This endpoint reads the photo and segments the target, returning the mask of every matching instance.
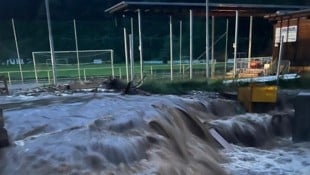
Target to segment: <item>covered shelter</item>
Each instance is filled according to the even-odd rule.
[[[273,22],[274,26],[274,36],[273,59],[276,60],[280,57],[280,43],[282,39],[283,46],[282,47],[281,60],[285,60],[289,61],[292,70],[299,71],[305,70],[310,71],[310,51],[309,47],[310,43],[310,8],[302,10],[287,12],[280,12],[264,16],[268,19]]]
[[[142,12],[149,13],[153,13],[175,15],[183,15],[181,16],[187,15],[190,9],[193,10],[193,15],[198,15],[205,16],[206,8],[206,3],[175,2],[141,2],[123,1],[105,10],[105,12],[112,14],[121,14],[136,13],[139,8]],[[280,11],[284,10],[287,11],[305,9],[305,6],[280,5],[274,5],[252,4],[238,4],[216,3],[208,3],[209,11],[209,16],[235,16],[235,11],[238,10],[239,12],[239,16],[265,16],[266,14],[275,13],[276,11]]]
[[[238,22],[239,16],[249,17],[250,21],[249,32],[249,36],[248,61],[250,63],[252,46],[252,29],[253,17],[263,17],[268,14],[274,13],[278,11],[294,11],[308,8],[304,6],[278,5],[248,4],[235,4],[213,3],[201,3],[179,2],[141,2],[123,1],[105,10],[105,12],[115,15],[138,16],[139,44],[140,68],[141,80],[143,76],[143,49],[142,40],[141,17],[141,13],[146,14],[158,14],[170,16],[169,27],[170,25],[170,53],[171,75],[171,80],[173,80],[173,58],[172,27],[172,16],[189,16],[190,18],[190,69],[190,79],[192,79],[192,67],[193,53],[192,34],[193,16],[206,16],[206,50],[205,49],[206,57],[206,78],[209,78],[209,63],[211,66],[211,77],[213,77],[212,73],[214,72],[214,49],[214,16],[235,16],[235,38],[233,46],[234,50],[234,61],[233,76],[236,77],[236,64],[238,40]],[[130,54],[127,54],[127,31],[124,26],[125,56],[131,55],[133,51],[131,37],[133,37],[133,27],[131,27],[131,33],[129,39],[129,46]],[[207,16],[212,16],[211,42],[211,48],[209,45],[209,19]],[[227,38],[226,36],[225,70],[226,73],[227,49]],[[227,25],[226,35],[228,34],[228,20]],[[211,60],[209,57],[209,49],[211,52]],[[126,58],[126,65],[128,62],[128,58]],[[180,61],[181,59],[181,53],[180,55]]]

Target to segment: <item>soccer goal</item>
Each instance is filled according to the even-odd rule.
[[[32,52],[35,76],[37,83],[39,79],[45,79],[47,78],[50,82],[50,72],[52,72],[52,64],[54,64],[56,75],[56,77],[64,79],[69,78],[75,78],[82,79],[82,75],[86,81],[86,77],[97,77],[110,76],[114,77],[114,51],[111,49],[106,49],[104,50],[98,50],[60,51],[54,51],[55,59],[54,63],[52,62],[51,55],[50,51],[40,51]]]

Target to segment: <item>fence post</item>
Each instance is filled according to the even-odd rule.
[[[151,71],[151,76],[153,79],[153,67],[151,65],[150,69]]]

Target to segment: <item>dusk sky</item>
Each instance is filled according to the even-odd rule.
[[[80,18],[91,19],[100,17],[105,16],[104,10],[109,7],[121,1],[122,0],[50,0],[51,16],[55,19],[65,19]],[[44,0],[0,0],[0,19],[8,19],[12,18],[21,19],[44,19],[45,15]],[[254,1],[242,0],[211,0],[208,2],[233,3],[253,3],[280,4],[286,4],[301,5],[310,4],[307,0],[300,0],[296,1],[288,0],[258,0]],[[151,1],[174,2],[205,2],[205,0],[193,0],[189,1],[183,0],[134,0],[137,1]]]

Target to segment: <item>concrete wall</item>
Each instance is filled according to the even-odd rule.
[[[0,148],[2,148],[8,146],[9,146],[9,141],[7,132],[5,128],[4,127],[3,111],[0,107]]]
[[[292,133],[293,141],[295,142],[310,141],[310,105],[309,107],[310,101],[310,93],[304,93],[302,92],[297,95],[295,103],[295,116],[293,117],[292,124]]]

